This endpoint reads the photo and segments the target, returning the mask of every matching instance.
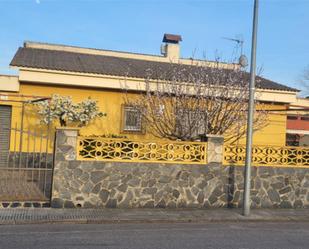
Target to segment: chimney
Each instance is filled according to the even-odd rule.
[[[179,42],[183,40],[182,39],[180,35],[170,34],[164,34],[163,40],[162,41],[166,44],[162,44],[161,49],[161,53],[171,61],[174,62],[178,62],[178,61],[180,57],[180,47]]]

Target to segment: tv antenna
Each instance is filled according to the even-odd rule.
[[[248,65],[248,61],[247,57],[243,54],[243,46],[244,42],[243,38],[236,38],[222,37],[222,39],[228,40],[234,42],[238,43],[237,44],[237,47],[240,47],[240,56],[238,60],[240,65],[243,67],[249,66]]]
[[[227,40],[232,41],[237,43],[237,44],[241,49],[241,56],[243,53],[243,46],[244,42],[243,38],[235,38],[223,37],[221,38]]]

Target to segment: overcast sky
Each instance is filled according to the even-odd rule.
[[[253,0],[156,0],[21,0],[0,0],[0,73],[9,74],[17,72],[9,68],[9,64],[17,49],[26,40],[125,51],[155,54],[159,54],[163,33],[173,33],[182,35],[181,52],[181,57],[191,57],[213,59],[217,56],[224,60],[230,60],[240,52],[235,49],[236,43],[222,37],[244,39],[244,52],[249,58],[250,54]],[[303,70],[309,63],[309,0],[265,0],[260,2],[260,7],[257,56],[258,66],[263,68],[262,75],[267,78],[297,88],[302,88],[299,78]]]

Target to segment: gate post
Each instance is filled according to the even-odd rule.
[[[79,134],[79,128],[73,127],[61,127],[56,129],[55,143],[54,156],[54,164],[53,181],[52,186],[51,203],[51,207],[56,208],[60,208],[64,207],[64,202],[59,198],[59,192],[61,192],[61,189],[65,187],[65,183],[59,180],[59,174],[61,174],[63,168],[68,167],[68,161],[72,161],[76,160],[77,139]]]
[[[223,136],[211,135],[207,135],[207,159],[208,163],[217,163],[222,164],[223,162],[223,150],[224,138]]]

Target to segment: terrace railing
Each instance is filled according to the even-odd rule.
[[[269,166],[278,167],[309,168],[309,147],[292,147],[286,146],[282,147],[278,146],[253,146],[252,153],[252,166]],[[245,162],[245,157],[246,149],[244,145],[224,145],[223,160],[223,165],[236,165],[243,166]]]
[[[163,163],[198,164],[207,164],[207,143],[203,142],[193,142],[171,141],[148,141],[140,140],[140,141],[128,139],[120,139],[96,137],[78,137],[77,146],[77,159],[82,160],[116,161],[121,162],[142,162]]]
[[[91,160],[104,161],[127,162],[171,163],[186,164],[208,164],[207,158],[208,143],[204,142],[163,141],[151,141],[124,139],[93,137],[85,137],[79,136],[77,140],[77,160]],[[252,163],[253,166],[288,167],[297,168],[309,168],[309,147],[267,146],[253,146]],[[244,145],[234,145],[224,144],[223,148],[223,165],[230,165],[243,166],[245,162],[245,155],[246,149]]]

